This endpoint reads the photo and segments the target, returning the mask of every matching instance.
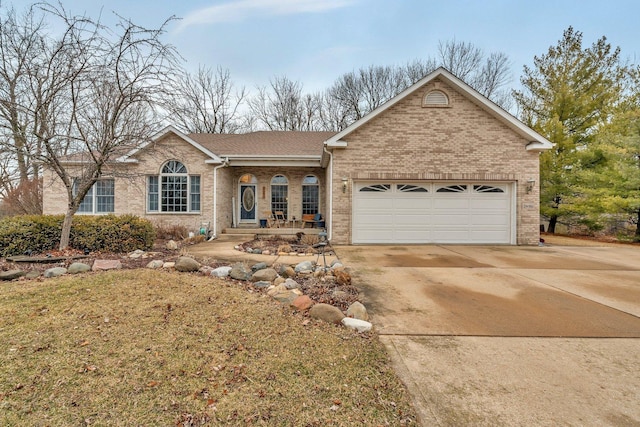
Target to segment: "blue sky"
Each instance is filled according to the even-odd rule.
[[[612,45],[621,47],[623,57],[635,63],[640,62],[640,27],[638,23],[640,4],[637,0],[572,0],[538,1],[503,0],[213,0],[60,0],[65,8],[73,13],[97,16],[101,11],[105,22],[111,20],[113,11],[142,25],[155,28],[172,15],[183,19],[170,25],[164,40],[176,46],[191,70],[201,65],[228,68],[236,85],[244,85],[252,92],[257,85],[267,85],[271,77],[285,75],[302,83],[306,91],[323,90],[342,74],[362,66],[403,64],[414,59],[436,56],[438,41],[457,40],[471,43],[487,52],[504,52],[510,57],[513,76],[512,86],[516,87],[524,65],[532,65],[534,55],[543,54],[560,39],[564,30],[570,25],[583,33],[585,46],[604,35]],[[17,9],[29,1],[13,1]]]

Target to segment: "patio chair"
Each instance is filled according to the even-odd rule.
[[[275,220],[275,224],[278,229],[281,225],[284,227],[286,223],[286,219],[285,215],[283,211],[275,211],[274,214]]]

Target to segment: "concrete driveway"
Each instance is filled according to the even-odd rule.
[[[640,248],[625,246],[604,247],[416,246],[346,246],[335,248],[341,260],[355,270],[355,282],[363,291],[363,299],[400,375],[412,395],[423,425],[640,425]]]

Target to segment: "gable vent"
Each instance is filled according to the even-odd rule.
[[[428,92],[424,99],[423,106],[436,106],[440,107],[449,105],[449,99],[447,95],[442,91],[438,90],[435,90]]]

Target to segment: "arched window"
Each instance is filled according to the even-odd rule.
[[[314,214],[319,213],[319,181],[317,177],[312,175],[308,175],[304,177],[302,184],[302,214]]]
[[[188,175],[187,169],[180,161],[172,160],[164,164],[162,168],[159,176],[148,176],[148,198],[147,209],[151,212],[199,212],[201,208],[201,184],[199,175]]]
[[[271,183],[271,208],[272,212],[283,212],[285,218],[288,218],[288,179],[283,175],[277,175],[272,178]]]

